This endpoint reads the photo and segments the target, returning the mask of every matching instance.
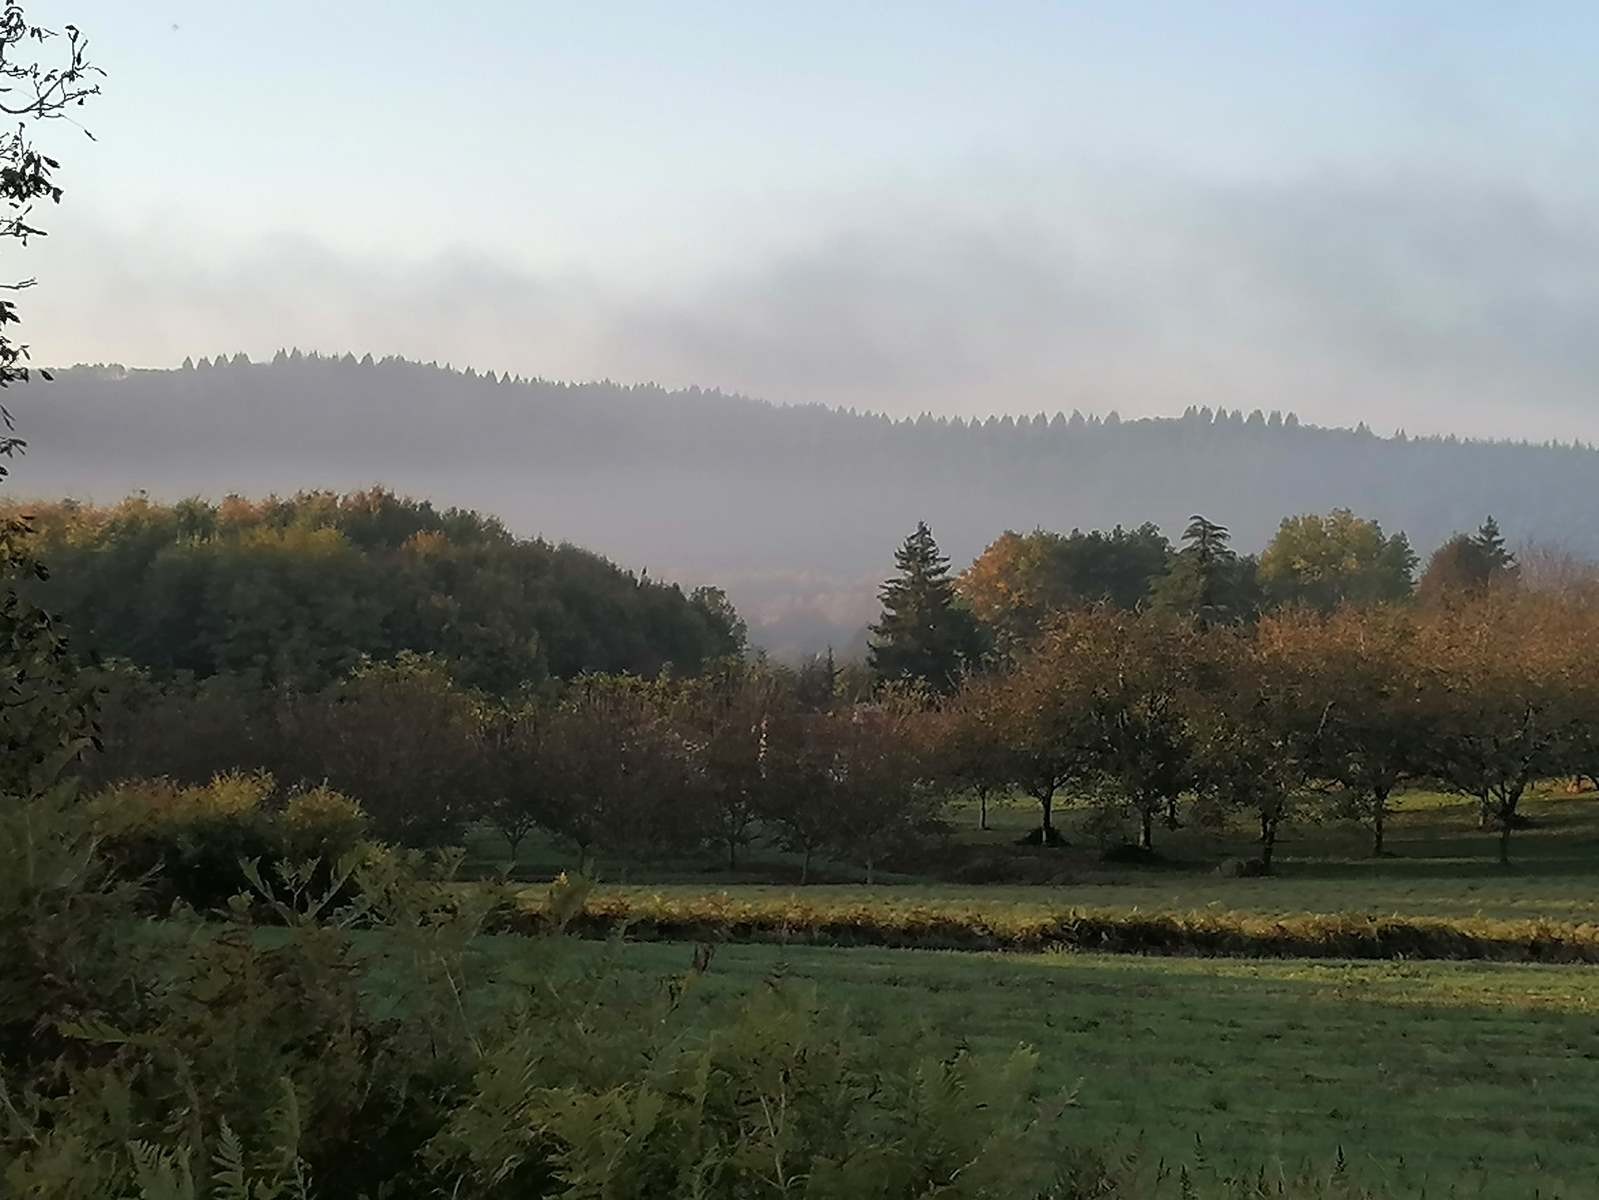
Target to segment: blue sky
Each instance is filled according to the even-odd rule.
[[[1313,420],[1513,435],[1598,437],[1599,191],[1593,152],[1599,106],[1599,5],[1438,3],[898,4],[380,2],[50,0],[37,15],[82,26],[109,74],[103,100],[83,113],[94,144],[57,125],[48,136],[66,161],[67,201],[24,266],[42,279],[28,310],[36,358],[160,365],[218,350],[270,353],[279,343],[396,353],[560,377],[648,378],[904,412],[1117,408],[1125,415],[1179,410],[1188,403],[1296,408]]]

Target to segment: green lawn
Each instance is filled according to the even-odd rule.
[[[847,883],[813,884],[801,889],[792,882],[764,882],[761,860],[739,874],[683,864],[624,872],[614,865],[603,871],[604,889],[684,896],[724,892],[742,898],[798,895],[809,901],[867,900],[982,909],[986,907],[1048,911],[1071,907],[1184,911],[1208,908],[1267,914],[1356,912],[1382,915],[1469,916],[1599,922],[1599,798],[1550,793],[1528,800],[1524,811],[1535,824],[1514,834],[1515,863],[1507,870],[1495,860],[1494,836],[1476,829],[1475,807],[1456,798],[1426,794],[1402,798],[1389,830],[1390,857],[1369,857],[1366,832],[1352,822],[1302,823],[1285,830],[1276,877],[1244,880],[1216,874],[1217,861],[1249,852],[1250,844],[1242,834],[1219,835],[1183,830],[1165,837],[1169,866],[1132,868],[1105,866],[1096,849],[1075,836],[1072,848],[1051,850],[1015,846],[1016,837],[1030,827],[1032,814],[1020,805],[997,811],[990,831],[963,830],[959,838],[990,857],[1046,860],[1065,881],[1051,884],[941,883],[905,875],[870,888]],[[558,857],[527,870],[529,876],[547,875],[562,866]],[[772,878],[771,863],[764,864],[764,879]],[[642,876],[647,882],[616,882]]]
[[[1342,1149],[1356,1176],[1397,1196],[1446,1195],[1452,1183],[1465,1195],[1586,1197],[1599,1189],[1599,970],[1460,964],[1243,962],[1077,955],[1035,956],[733,945],[720,947],[711,970],[689,999],[699,1020],[723,1008],[775,971],[814,983],[870,1030],[920,1022],[937,1043],[1003,1051],[1024,1040],[1041,1050],[1045,1085],[1079,1095],[1063,1135],[1075,1142],[1120,1147],[1142,1140],[1152,1154],[1190,1158],[1197,1133],[1213,1161],[1241,1167],[1326,1164]],[[628,945],[619,952],[623,970],[664,976],[687,968],[690,948],[681,944]],[[494,974],[504,982],[530,981],[535,957],[520,938],[493,938]],[[576,953],[603,953],[589,944]]]

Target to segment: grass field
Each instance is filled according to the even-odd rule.
[[[1391,1196],[1594,1197],[1599,1188],[1599,968],[1464,962],[1165,958],[1087,953],[1005,954],[805,945],[723,944],[690,1002],[705,1020],[775,973],[812,983],[870,1030],[921,1025],[935,1044],[1001,1051],[1025,1041],[1040,1050],[1046,1086],[1078,1095],[1062,1137],[1114,1151],[1142,1142],[1150,1155],[1191,1160],[1197,1134],[1210,1161],[1238,1170],[1325,1166],[1342,1151],[1356,1180]],[[1284,918],[1310,913],[1599,924],[1599,798],[1549,788],[1525,802],[1530,827],[1514,835],[1514,865],[1502,868],[1470,802],[1429,793],[1402,797],[1389,827],[1389,857],[1370,858],[1366,830],[1345,820],[1301,821],[1285,832],[1276,877],[1246,880],[1217,874],[1216,863],[1252,851],[1247,832],[1159,831],[1160,866],[1111,866],[1068,815],[1069,848],[1053,851],[1015,845],[1035,818],[1025,805],[1000,808],[987,832],[957,812],[956,851],[975,856],[1045,860],[1052,882],[1026,885],[952,881],[908,872],[871,888],[847,882],[848,864],[835,864],[835,882],[798,888],[783,857],[756,852],[738,873],[690,862],[608,871],[599,898],[688,900],[725,896],[730,904],[942,909],[1003,919],[1081,909],[1156,913],[1229,912]],[[627,972],[666,976],[687,966],[689,946],[665,941],[580,949],[583,954],[615,953]],[[525,973],[526,941],[494,938],[495,974],[513,980]],[[535,848],[519,867],[523,878],[546,877],[565,864],[551,847]]]
[[[904,875],[870,888],[850,883],[797,885],[772,881],[775,863],[758,859],[738,874],[681,865],[632,872],[647,882],[602,884],[602,894],[685,896],[725,893],[733,898],[778,900],[795,895],[812,904],[869,902],[1043,914],[1071,908],[1181,912],[1210,909],[1270,915],[1331,913],[1599,922],[1599,797],[1549,792],[1526,801],[1525,812],[1534,825],[1514,835],[1515,863],[1508,869],[1495,862],[1494,836],[1476,829],[1475,807],[1457,798],[1426,794],[1402,798],[1389,828],[1390,857],[1370,858],[1365,830],[1350,822],[1303,823],[1284,832],[1277,875],[1262,879],[1222,877],[1214,870],[1217,861],[1249,852],[1247,836],[1180,831],[1166,836],[1168,864],[1157,867],[1108,867],[1091,846],[1044,850],[1013,845],[1031,825],[1032,813],[1020,805],[996,811],[989,832],[965,829],[957,836],[980,853],[1054,863],[1064,881],[1050,884],[956,883]],[[547,877],[566,864],[546,847],[524,857],[522,875]],[[613,866],[601,878],[616,881],[624,874]],[[490,857],[489,847],[479,847],[480,860]]]
[[[1153,1155],[1191,1159],[1198,1134],[1211,1161],[1239,1169],[1330,1163],[1341,1149],[1355,1178],[1394,1196],[1592,1197],[1599,1186],[1599,971],[1583,968],[1440,964],[1246,962],[1089,955],[991,955],[809,947],[723,946],[688,1002],[708,1019],[774,973],[812,983],[870,1030],[921,1024],[935,1045],[1000,1051],[1025,1041],[1040,1050],[1045,1087],[1078,1094],[1062,1137],[1111,1149],[1142,1142]],[[688,966],[687,945],[628,945],[615,951],[624,970],[665,976]],[[496,977],[532,983],[525,940],[493,938]]]

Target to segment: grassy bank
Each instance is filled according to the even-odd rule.
[[[1210,910],[1174,913],[1056,908],[1036,904],[1019,905],[924,902],[887,895],[860,898],[774,892],[759,895],[616,892],[592,896],[569,929],[584,936],[601,937],[622,933],[635,940],[692,940],[960,950],[1069,950],[1214,957],[1481,960],[1506,962],[1599,963],[1599,925],[1532,920],[1327,914],[1268,915]],[[537,893],[529,893],[518,926],[532,932],[542,924],[542,903]]]

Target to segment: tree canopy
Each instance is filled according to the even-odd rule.
[[[550,677],[569,678],[589,669],[654,674],[667,665],[686,673],[743,649],[743,625],[719,589],[703,588],[686,597],[679,587],[632,574],[577,546],[516,538],[493,518],[373,490],[341,495],[325,491],[254,501],[233,497],[218,503],[192,499],[168,505],[137,497],[103,509],[69,502],[28,508],[35,520],[30,546],[57,567],[53,580],[33,588],[77,630],[76,645],[165,674],[245,673],[275,683],[312,688],[343,676],[365,659],[388,660],[405,651],[440,655],[464,685],[503,692]]]
[[[953,691],[964,671],[981,657],[981,637],[975,620],[958,601],[947,558],[941,554],[927,523],[921,522],[895,553],[896,575],[884,583],[879,594],[884,609],[879,621],[872,626],[869,659],[873,671],[884,681],[917,681],[943,692]]]
[[[1413,574],[1417,559],[1404,532],[1386,535],[1378,522],[1359,517],[1345,507],[1324,515],[1308,514],[1286,518],[1259,560],[1259,579],[1267,598],[1276,603],[1302,603],[1326,612],[1344,603],[1371,604],[1408,598],[1413,588]]]
[[[1037,637],[1050,617],[1067,609],[1104,602],[1121,609],[1133,609],[1147,600],[1154,585],[1167,571],[1173,551],[1168,541],[1153,523],[1130,530],[1118,525],[1109,532],[1072,530],[1068,535],[1039,529],[1024,535],[1008,531],[990,545],[957,579],[957,589],[975,616],[991,629],[1007,652]]]

